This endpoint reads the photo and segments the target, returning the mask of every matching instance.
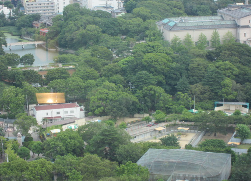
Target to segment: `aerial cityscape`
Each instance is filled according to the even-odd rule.
[[[1,0],[0,6],[0,181],[150,181],[251,181],[251,117],[249,105],[251,101],[251,3],[247,0],[20,0]]]

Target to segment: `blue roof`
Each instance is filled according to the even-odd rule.
[[[175,24],[176,23],[172,21],[167,24],[170,26],[174,26]]]
[[[163,23],[165,23],[169,22],[169,19],[166,19],[162,20]]]

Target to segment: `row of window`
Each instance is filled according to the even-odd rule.
[[[69,114],[67,113],[74,114],[74,110],[69,110],[71,111],[64,111],[64,114]],[[61,114],[59,113],[61,112],[56,112],[57,115]],[[46,115],[48,116],[49,113],[47,111]]]

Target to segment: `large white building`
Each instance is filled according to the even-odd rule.
[[[251,45],[251,5],[248,4],[247,0],[245,5],[241,3],[237,4],[231,5],[224,9],[218,10],[218,16],[209,16],[187,17],[178,17],[165,19],[159,22],[157,22],[157,26],[159,30],[163,33],[164,39],[170,41],[176,36],[183,40],[185,38],[186,34],[190,34],[192,39],[195,43],[197,42],[201,33],[203,33],[207,38],[207,40],[210,40],[212,35],[213,31],[217,30],[220,36],[222,42],[223,37],[227,32],[231,32],[236,39],[237,42],[243,43]],[[208,45],[210,46],[210,42],[208,41]]]
[[[84,107],[79,106],[77,103],[65,103],[61,104],[56,104],[42,105],[38,105],[33,108],[33,115],[34,115],[36,119],[38,124],[43,124],[43,119],[47,119],[48,121],[48,123],[52,123],[58,121],[64,120],[66,118],[84,118],[85,114],[84,113]]]
[[[23,3],[23,5],[25,9],[25,13],[28,14],[35,14],[48,15],[52,15],[56,13],[57,7],[55,2],[53,1],[55,0],[25,0]]]
[[[94,10],[101,10],[106,11],[110,13],[114,10],[118,9],[123,8],[123,0],[78,0],[81,1],[82,6],[83,6],[89,9]]]
[[[70,4],[77,3],[81,4],[80,5],[80,6],[85,7],[92,10],[101,10],[106,11],[111,13],[114,10],[118,9],[123,8],[123,1],[121,0],[23,0],[23,4],[25,9],[25,13],[28,14],[38,14],[45,15],[62,14],[63,12],[64,7],[65,7]]]
[[[51,15],[59,13],[63,13],[63,9],[68,5],[75,2],[71,2],[71,0],[25,0],[23,3],[25,9],[25,13],[28,14],[38,14],[36,13],[43,15]]]

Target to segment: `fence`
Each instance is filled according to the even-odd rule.
[[[204,135],[205,135],[205,131],[201,132],[199,132],[194,136],[190,142],[190,143],[193,147],[197,146],[197,145],[201,140]]]

